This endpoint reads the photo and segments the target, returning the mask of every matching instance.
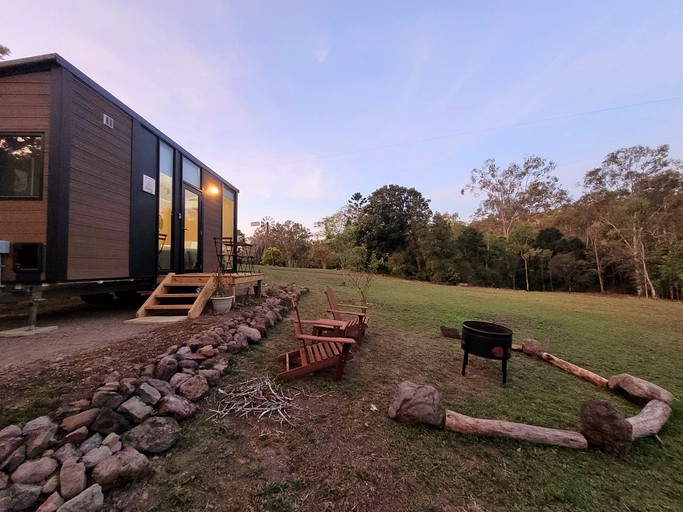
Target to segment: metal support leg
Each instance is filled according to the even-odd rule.
[[[462,376],[465,376],[466,367],[468,363],[468,352],[469,351],[465,350],[463,359],[462,372]]]
[[[506,357],[502,362],[503,384],[507,383],[506,382],[507,370],[507,366],[508,360]]]
[[[33,291],[32,294],[32,298],[30,306],[29,323],[28,330],[31,331],[35,330],[36,326],[38,306],[47,299],[42,298],[42,292],[38,291],[38,292]]]

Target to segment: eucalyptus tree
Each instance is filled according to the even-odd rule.
[[[277,223],[273,226],[270,226],[270,233],[271,245],[278,248],[282,253],[288,267],[294,267],[296,263],[299,265],[304,262],[309,253],[311,234],[309,230],[301,224],[288,220],[283,223]]]
[[[530,291],[529,276],[529,264],[530,260],[538,255],[540,250],[532,246],[537,236],[538,232],[530,222],[524,221],[515,227],[510,236],[509,242],[514,250],[518,253],[524,263],[526,291]]]
[[[465,186],[461,192],[463,194],[468,190],[478,196],[483,194],[484,198],[475,214],[480,220],[489,217],[494,219],[498,233],[508,240],[516,225],[536,214],[546,212],[568,202],[568,193],[559,185],[557,177],[552,174],[556,167],[555,163],[535,155],[527,155],[521,165],[513,162],[505,168],[498,167],[494,159],[486,160],[482,167],[472,170],[469,184]]]
[[[609,228],[609,235],[623,244],[629,251],[636,289],[639,296],[657,298],[657,292],[647,264],[655,254],[658,242],[674,243],[681,238],[680,226],[683,209],[683,178],[681,161],[669,158],[669,145],[662,145],[655,148],[640,146],[619,149],[607,155],[600,167],[587,172],[583,182],[585,194],[582,199],[594,209],[597,219]]]

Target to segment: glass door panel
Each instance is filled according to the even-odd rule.
[[[200,214],[200,198],[198,194],[186,188],[184,190],[183,215],[184,239],[183,247],[184,259],[184,271],[200,271],[200,256],[199,252],[201,247],[200,240],[200,228],[199,224]]]

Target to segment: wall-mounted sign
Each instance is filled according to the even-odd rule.
[[[147,175],[143,175],[143,183],[142,190],[150,194],[155,195],[156,191],[156,180],[153,178]]]

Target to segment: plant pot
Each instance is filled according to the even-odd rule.
[[[219,314],[227,312],[231,309],[234,300],[234,296],[216,296],[211,298],[213,311]]]

